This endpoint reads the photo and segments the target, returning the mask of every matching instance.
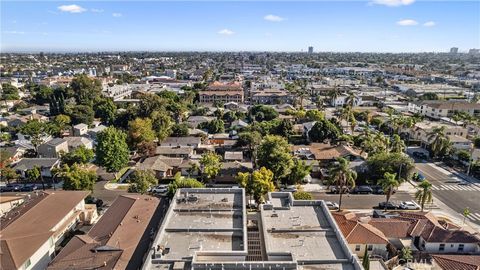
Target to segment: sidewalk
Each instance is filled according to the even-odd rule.
[[[433,165],[431,166],[435,166],[435,168],[447,174],[452,174],[462,179],[472,183],[480,183],[480,180],[474,177],[466,175],[465,173],[459,171],[447,166],[442,162],[435,162],[431,164]]]

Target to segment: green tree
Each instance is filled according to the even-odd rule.
[[[476,148],[480,148],[480,137],[478,136],[476,137],[475,137],[473,141],[474,143],[474,145]]]
[[[153,94],[141,94],[140,98],[138,114],[139,117],[151,117],[152,113],[156,111],[166,111],[166,107],[168,102],[169,101],[157,95]]]
[[[472,159],[470,152],[466,150],[460,150],[456,153],[458,160],[459,160],[463,162],[469,163]]]
[[[41,172],[40,167],[36,166],[33,167],[33,168],[26,171],[26,178],[31,182],[37,182],[38,180],[41,176]]]
[[[261,167],[260,169],[253,172],[252,175],[252,184],[253,194],[254,198],[257,203],[261,203],[264,201],[263,198],[268,192],[270,192],[274,191],[275,187],[273,180],[273,176],[274,176],[273,172],[264,167]]]
[[[171,136],[176,137],[185,137],[189,135],[189,129],[187,124],[185,123],[179,123],[181,124],[177,124],[173,125],[172,130]]]
[[[313,197],[311,193],[303,191],[298,191],[294,193],[293,192],[293,196],[295,200],[313,200]]]
[[[82,123],[89,125],[93,123],[95,113],[94,112],[91,106],[85,105],[68,105],[66,108],[66,112],[69,117],[71,118],[72,122],[74,125]]]
[[[305,161],[303,160],[298,159],[294,159],[294,164],[291,170],[290,174],[289,174],[282,180],[283,184],[291,185],[295,184],[299,184],[310,172],[312,168],[311,166],[307,165]]]
[[[286,139],[280,136],[272,135],[267,135],[262,142],[258,148],[257,153],[257,162],[260,167],[265,167],[273,172],[275,181],[279,181],[290,173],[294,163],[292,156],[290,153],[290,148]]]
[[[441,127],[437,127],[432,130],[433,131],[428,134],[428,139],[430,142],[430,147],[434,157],[445,156],[446,154],[447,156],[450,151],[452,146],[450,141],[448,137],[446,136],[445,132],[445,128],[446,127],[442,126]]]
[[[463,219],[463,224],[465,224],[466,219],[469,215],[470,217],[471,212],[469,207],[467,207],[463,210],[462,214],[464,218]]]
[[[400,153],[404,152],[406,148],[405,143],[400,137],[399,135],[395,134],[394,134],[392,138],[393,138],[391,142],[390,143],[390,150],[395,153]]]
[[[396,178],[396,174],[394,174],[386,172],[383,178],[378,181],[380,182],[378,182],[382,188],[386,196],[386,200],[385,209],[387,209],[388,202],[389,202],[392,195],[396,187],[397,188],[400,184],[400,183]]]
[[[409,178],[414,168],[414,163],[412,159],[402,153],[380,153],[368,157],[367,162],[367,170],[368,174],[371,179],[379,179],[383,178],[386,172],[393,174],[393,173],[397,173],[397,175],[405,180]]]
[[[85,146],[81,145],[81,146],[77,148],[70,152],[64,154],[61,158],[62,162],[70,166],[76,163],[79,164],[85,164],[93,160],[94,156],[94,151],[91,149],[87,149]]]
[[[240,187],[244,188],[247,195],[252,196],[254,191],[253,188],[253,182],[251,173],[247,172],[239,172],[236,177],[236,181]]]
[[[365,250],[362,260],[362,265],[364,269],[365,270],[369,270],[370,268],[370,263],[368,251],[367,245],[365,246]]]
[[[213,119],[215,120],[213,120],[209,122],[205,122],[198,125],[198,128],[201,129],[205,129],[211,134],[219,133],[223,133],[225,131],[224,124],[223,120]]]
[[[57,136],[60,136],[63,132],[69,125],[71,121],[70,117],[67,115],[59,114],[54,117],[53,121],[47,124],[47,130],[48,128],[50,134]]]
[[[433,198],[431,190],[432,189],[432,185],[429,181],[425,180],[424,180],[417,186],[418,190],[415,194],[415,198],[421,205],[421,209],[423,213],[425,203],[429,203],[433,201]]]
[[[400,258],[404,260],[404,261],[408,261],[413,259],[412,252],[411,248],[407,247],[403,247],[400,254]]]
[[[58,176],[62,178],[64,182],[63,187],[64,190],[88,190],[93,191],[94,186],[97,179],[97,175],[96,175],[95,171],[84,168],[77,164],[73,164],[72,166],[64,165],[60,171],[59,170]]]
[[[166,138],[171,135],[173,131],[172,129],[174,125],[174,124],[173,120],[169,114],[163,111],[156,111],[151,114],[152,123],[152,127],[156,134],[158,141],[162,141]],[[187,128],[187,136],[188,134],[188,126]]]
[[[174,181],[171,182],[168,187],[168,194],[170,198],[174,196],[176,192],[177,189],[182,188],[204,188],[205,186],[203,183],[195,179],[182,177],[178,172],[175,176]]]
[[[111,98],[103,98],[96,104],[95,109],[95,117],[96,117],[100,118],[102,122],[108,125],[112,125],[114,123],[116,115],[117,107]]]
[[[129,123],[128,136],[129,143],[133,148],[137,149],[140,144],[148,142],[152,142],[156,137],[156,135],[152,127],[152,123],[151,119],[147,118],[137,118]]]
[[[18,88],[8,83],[3,83],[1,88],[2,90],[1,100],[16,100],[20,99]]]
[[[126,135],[123,131],[118,130],[114,127],[108,127],[97,135],[97,141],[96,154],[97,160],[100,165],[104,167],[110,172],[117,172],[121,169],[126,166],[129,160],[129,151],[128,146],[126,142]]]
[[[43,143],[43,137],[47,135],[48,128],[46,124],[36,119],[32,119],[34,120],[29,120],[25,125],[21,127],[21,133],[30,137],[30,141],[32,145],[34,148],[36,155],[38,152],[38,146]]]
[[[355,187],[355,181],[357,177],[357,173],[351,169],[350,169],[348,160],[343,158],[337,158],[337,161],[330,170],[330,174],[329,185],[335,185],[339,187],[339,201],[338,203],[339,207],[338,211],[341,211],[342,199],[344,191],[344,187]]]
[[[339,128],[330,121],[326,119],[322,119],[322,120],[316,122],[315,124],[309,132],[308,134],[310,141],[315,142],[335,141],[341,134],[341,132]]]
[[[293,135],[294,131],[293,130],[293,126],[292,122],[286,119],[282,119],[284,120],[281,120],[278,126],[276,127],[275,134],[286,138],[288,139],[289,137]]]
[[[129,179],[130,185],[128,191],[131,192],[145,194],[149,188],[153,185],[156,185],[158,182],[153,172],[149,170],[138,170],[133,173],[133,176]]]
[[[210,181],[211,180],[216,176],[217,176],[221,169],[222,164],[221,163],[221,157],[217,154],[214,152],[207,152],[203,154],[202,154],[201,158],[199,162],[201,165],[201,170],[206,179]]]
[[[263,105],[256,105],[252,107],[251,107],[249,111],[249,117],[251,120],[260,121],[269,121],[277,118],[279,114],[271,107]]]
[[[310,110],[306,111],[306,118],[310,121],[320,121],[324,119],[325,118],[325,114],[323,112],[316,109],[312,110]]]
[[[53,89],[47,86],[43,85],[35,85],[32,89],[31,87],[31,91],[33,91],[33,94],[35,101],[36,104],[42,105],[49,102],[51,97],[54,93]]]
[[[13,168],[9,167],[0,167],[0,177],[1,181],[5,181],[8,184],[12,181],[16,179],[18,179],[19,176]]]
[[[73,79],[70,85],[71,90],[72,88],[73,95],[77,104],[81,105],[85,105],[92,108],[95,100],[101,96],[102,86],[100,81],[95,79],[90,79],[87,75],[82,74]]]
[[[238,138],[239,137],[237,141],[236,146],[241,147],[247,147],[249,153],[251,157],[253,164],[256,165],[257,149],[260,144],[262,141],[262,136],[259,132],[255,131],[251,131],[253,132],[242,132],[238,134]]]

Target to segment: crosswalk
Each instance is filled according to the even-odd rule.
[[[471,214],[466,217],[472,221],[478,221],[476,222],[480,221],[480,213],[469,213]]]
[[[480,191],[480,184],[476,183],[474,184],[448,184],[434,185],[432,186],[432,190],[443,191],[447,190],[456,191]]]

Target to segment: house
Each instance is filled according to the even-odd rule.
[[[226,151],[224,154],[224,160],[227,161],[242,161],[243,159],[243,152],[241,151]]]
[[[208,103],[221,102],[226,103],[230,102],[243,103],[244,99],[244,93],[243,88],[239,82],[225,82],[214,82],[207,86],[207,89],[199,92],[199,98],[201,103]]]
[[[174,176],[176,172],[180,171],[179,166],[182,164],[183,160],[182,158],[176,158],[161,156],[156,156],[147,158],[141,162],[137,163],[136,168],[139,170],[150,170],[154,172],[155,176],[159,179],[161,179]]]
[[[473,142],[468,139],[464,137],[456,135],[447,135],[447,136],[452,144],[452,148],[455,150],[465,150],[470,151],[473,147]]]
[[[66,233],[76,228],[79,221],[89,221],[84,219],[88,213],[96,209],[86,207],[84,200],[90,192],[82,191],[56,191],[54,192],[45,192],[33,193],[28,202],[28,207],[19,206],[18,211],[14,209],[1,218],[0,227],[0,247],[2,252],[0,254],[0,269],[20,269],[24,270],[37,269],[46,269],[49,262],[55,255],[55,251],[63,240]]]
[[[87,133],[87,134],[91,139],[96,140],[98,133],[99,133],[106,129],[107,127],[103,125],[98,125],[93,128],[88,130]]]
[[[429,253],[463,253],[476,254],[480,253],[480,239],[475,235],[461,229],[449,223],[440,223],[436,217],[430,212],[399,212],[395,219],[403,220],[412,222],[412,228],[409,234],[413,240],[415,246],[421,251]]]
[[[275,89],[262,89],[264,90],[252,91],[251,94],[251,102],[254,104],[283,104],[288,103],[292,101],[292,94],[285,90]]]
[[[387,257],[387,245],[389,241],[382,231],[379,230],[367,222],[357,218],[356,214],[349,212],[332,212],[334,219],[346,240],[351,251],[358,256],[363,257],[366,248],[369,255],[374,255],[381,256],[385,258]]]
[[[239,172],[252,172],[253,170],[253,166],[252,162],[244,162],[234,161],[232,162],[222,162],[220,171],[218,175],[214,179],[216,183],[236,183],[236,176],[237,176]]]
[[[200,164],[198,160],[186,160],[184,159],[182,163],[179,167],[182,176],[187,177],[193,177],[198,176],[200,172],[199,173]]]
[[[54,138],[38,146],[38,150],[37,151],[39,156],[45,158],[59,158],[63,153],[67,153],[69,152],[69,148],[68,144],[66,140],[61,138]]]
[[[445,123],[428,121],[421,121],[423,122],[416,123],[415,126],[410,129],[402,130],[402,133],[407,131],[410,140],[420,141],[424,145],[429,145],[431,140],[429,138],[430,133],[436,128],[444,128],[445,135],[449,136],[452,135],[461,137],[466,138],[468,133],[467,129],[460,126]]]
[[[432,269],[435,270],[480,270],[480,255],[453,255],[455,254],[445,255],[436,254],[431,256],[432,258]]]
[[[160,143],[160,146],[181,147],[192,146],[190,147],[198,148],[201,144],[201,139],[202,138],[198,137],[188,136],[190,137],[168,137]]]
[[[200,116],[191,116],[186,120],[188,127],[193,128],[197,128],[198,126],[199,125],[203,123],[209,122],[216,119],[216,117]]]
[[[63,138],[67,143],[69,152],[70,152],[82,146],[86,148],[87,149],[93,149],[93,142],[91,139],[84,137],[65,137]]]
[[[188,158],[195,154],[194,148],[191,146],[177,146],[173,147],[169,146],[158,146],[155,151],[155,154],[170,157]]]
[[[83,123],[82,123],[75,125],[72,127],[73,131],[73,136],[82,136],[87,134],[88,130],[88,125]]]
[[[230,128],[234,130],[245,128],[249,126],[249,124],[239,119],[240,120],[235,120],[231,123]]]
[[[75,235],[48,266],[47,270],[59,270],[68,269],[72,270],[95,269],[103,270],[116,269],[139,269],[142,263],[143,256],[148,250],[150,238],[156,230],[158,225],[162,218],[159,199],[153,196],[134,194],[136,195],[122,195],[117,198],[100,219],[85,235]]]
[[[60,165],[60,161],[58,158],[23,158],[13,166],[13,169],[24,178],[26,177],[26,172],[36,167],[40,168],[41,174],[44,177],[52,177],[52,170]]]
[[[326,143],[313,143],[309,145],[295,145],[291,148],[294,155],[302,159],[313,160],[311,159],[318,160],[320,163],[327,164],[334,161],[339,157],[346,158],[352,161],[357,160],[362,160],[365,156],[359,151],[350,146],[341,144],[339,145],[333,145]]]

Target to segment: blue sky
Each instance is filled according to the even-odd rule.
[[[121,1],[60,1],[2,1],[1,16],[1,51],[85,51],[130,50],[180,51],[184,50],[239,51],[299,51],[311,45],[318,51],[402,52],[445,51],[454,46],[459,47],[461,51],[480,47],[480,1],[455,1],[373,0],[369,1],[325,1],[291,2],[218,1],[214,2],[198,1],[149,1],[145,2]]]

